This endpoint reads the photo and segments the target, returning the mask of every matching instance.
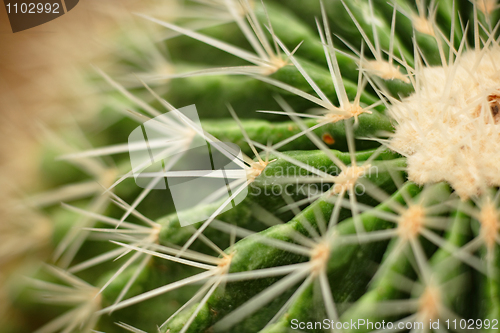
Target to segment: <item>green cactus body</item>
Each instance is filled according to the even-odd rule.
[[[92,124],[82,124],[82,130],[54,134],[41,159],[41,193],[31,199],[52,220],[52,263],[32,274],[24,291],[12,297],[20,318],[35,318],[29,325],[10,322],[5,327],[14,332],[123,332],[356,332],[388,331],[441,332],[473,329],[490,333],[500,329],[500,154],[500,49],[498,45],[496,0],[391,1],[280,0],[255,1],[215,0],[184,4],[186,13],[218,13],[209,27],[194,19],[179,20],[178,25],[145,15],[140,18],[177,35],[162,42],[133,45],[123,42],[130,52],[116,60],[116,71],[138,71],[139,84],[129,80],[131,72],[93,77],[94,84],[110,84],[115,89],[95,120],[111,123],[105,130],[92,134]],[[129,162],[128,136],[139,124],[179,107],[195,103],[204,133],[183,116],[162,124],[183,144],[170,146],[181,157],[200,134],[213,152],[224,141],[241,147],[241,177],[227,185],[231,198],[219,196],[178,215],[168,189],[153,189],[165,176],[158,176],[144,189],[135,184]],[[143,60],[169,46],[168,73],[144,72]],[[241,191],[247,192],[245,200],[224,212]],[[40,312],[31,302],[35,300],[55,305]],[[112,109],[123,106],[128,110],[122,118],[109,114]],[[181,227],[181,217],[187,216],[199,222]],[[163,173],[171,169],[166,158]]]

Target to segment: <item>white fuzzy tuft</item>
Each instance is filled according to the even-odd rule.
[[[415,93],[399,103],[395,103],[389,110],[390,114],[398,123],[395,134],[391,141],[391,147],[408,157],[408,170],[410,180],[420,184],[448,181],[462,199],[479,194],[488,186],[500,186],[500,78],[498,70],[500,62],[500,50],[497,46],[479,51],[468,51],[459,55],[452,67],[425,67],[417,71],[417,88]]]

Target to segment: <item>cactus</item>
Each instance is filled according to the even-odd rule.
[[[50,133],[41,164],[42,193],[30,199],[51,221],[52,236],[44,220],[44,237],[52,238],[52,244],[41,245],[54,254],[39,266],[30,262],[29,276],[18,293],[10,296],[14,313],[23,320],[10,319],[5,326],[8,331],[63,332],[283,332],[460,331],[471,328],[486,332],[499,330],[500,315],[500,153],[500,49],[498,45],[497,1],[482,0],[392,1],[290,0],[284,1],[214,0],[185,4],[186,18],[174,23],[144,14],[141,19],[176,36],[156,43],[123,43],[129,52],[118,53],[113,75],[98,67],[88,78],[93,84],[105,87],[109,101],[91,121],[58,133]],[[230,196],[215,195],[183,212],[176,212],[168,191],[154,189],[165,174],[153,175],[142,189],[134,183],[126,139],[136,126],[167,111],[173,117],[163,123],[165,133],[173,142],[161,146],[182,155],[198,135],[219,151],[223,141],[235,144],[241,149],[239,176],[228,185]],[[142,66],[156,62],[163,48],[168,48],[168,73]],[[195,103],[202,126],[175,109]],[[182,215],[201,222],[181,227]],[[247,197],[230,209],[226,209],[244,192]],[[96,133],[92,128],[101,123],[112,125]],[[175,164],[163,165],[167,173]],[[34,300],[51,306],[34,305]]]

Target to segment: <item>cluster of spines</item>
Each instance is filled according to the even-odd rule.
[[[389,131],[388,120],[374,110],[378,105],[399,103],[392,93],[394,80],[401,81],[399,89],[419,89],[419,70],[426,64],[425,52],[418,45],[419,33],[431,36],[445,67],[460,54],[466,38],[458,51],[454,49],[455,28],[453,23],[449,40],[439,31],[435,19],[439,6],[429,5],[429,9],[419,0],[416,13],[398,2],[394,3],[390,24],[381,28],[372,1],[358,3],[359,7],[344,4],[348,17],[364,38],[360,50],[345,42],[355,55],[341,51],[334,46],[325,7],[321,2],[321,18],[316,21],[319,33],[316,43],[326,60],[328,71],[324,73],[298,56],[301,46],[289,52],[268,11],[263,11],[266,21],[259,20],[252,3],[227,1],[223,4],[255,50],[253,54],[197,32],[148,17],[152,21],[221,49],[254,64],[231,68],[199,70],[176,77],[193,77],[220,74],[246,75],[281,89],[285,96],[275,98],[284,111],[265,111],[269,113],[288,115],[292,120],[280,141],[269,143],[269,138],[260,134],[263,129],[272,131],[274,124],[260,123],[257,131],[251,121],[235,119],[242,135],[221,132],[204,138],[215,145],[220,135],[247,142],[246,152],[254,152],[258,161],[247,160],[245,166],[249,176],[244,185],[267,186],[266,179],[272,183],[330,183],[328,191],[305,197],[284,195],[268,205],[251,197],[233,212],[212,215],[202,229],[179,228],[173,216],[154,222],[136,209],[152,188],[145,189],[130,205],[110,190],[132,174],[128,173],[113,184],[116,174],[102,179],[106,172],[99,157],[128,151],[124,145],[95,149],[64,156],[94,177],[107,189],[104,196],[98,195],[87,209],[66,206],[82,215],[81,222],[70,230],[59,244],[55,259],[66,253],[59,265],[67,268],[90,232],[101,232],[119,247],[70,267],[67,272],[51,269],[62,280],[83,294],[72,294],[76,303],[69,302],[65,288],[32,280],[34,287],[57,293],[50,296],[61,304],[76,304],[75,313],[86,318],[76,322],[67,313],[46,325],[39,332],[69,331],[97,320],[95,316],[113,312],[189,284],[204,283],[191,299],[158,328],[162,331],[201,331],[215,324],[214,329],[227,330],[241,323],[252,330],[252,320],[243,321],[277,298],[282,303],[269,305],[276,312],[259,328],[267,332],[277,332],[287,327],[292,316],[313,322],[313,318],[300,313],[308,306],[325,309],[322,315],[336,321],[348,318],[394,318],[409,313],[401,322],[459,318],[451,309],[457,285],[464,287],[464,266],[481,273],[490,296],[487,307],[498,312],[498,273],[495,261],[499,240],[499,194],[485,194],[473,205],[458,204],[458,200],[445,184],[429,185],[422,189],[405,180],[405,162],[381,148],[367,152],[355,152],[359,142],[358,130],[384,143],[376,130]],[[148,284],[142,276],[151,268],[152,256],[199,269],[203,271],[128,298],[127,294],[135,284]],[[126,262],[104,280],[101,290],[86,285],[71,274],[131,253]],[[405,54],[395,36],[396,12],[401,12],[413,21],[415,49],[414,56]],[[160,115],[159,111],[136,97],[104,74],[105,78],[150,117]],[[286,101],[288,93],[307,100],[320,109],[312,113],[296,113]],[[314,159],[321,161],[315,166],[308,152],[281,152],[277,150],[304,138],[309,142],[309,148],[319,149]],[[362,265],[371,266],[376,274],[359,278],[352,290],[343,289],[344,284],[331,285],[363,271]],[[350,85],[342,78],[340,58],[343,62],[353,61],[357,69],[357,85]],[[272,171],[280,163],[300,169],[304,176],[272,177]],[[477,236],[468,236],[463,220],[467,216],[478,221],[480,228]],[[119,218],[106,217],[104,210],[109,199],[125,212]],[[330,150],[324,132],[338,141],[344,140],[343,153]],[[83,196],[99,191],[77,184],[69,192]],[[278,203],[284,216],[296,216],[285,224],[267,210],[275,210]],[[175,109],[144,83],[145,87],[168,112]],[[113,300],[102,300],[98,295],[116,290],[120,290]],[[271,228],[255,234],[255,220]],[[246,282],[250,287],[255,279],[255,290],[238,295]],[[367,81],[379,98],[379,102],[364,90]],[[379,39],[379,28],[390,37],[388,46]],[[339,170],[333,176],[320,167],[335,165]],[[373,267],[381,258],[388,240],[392,240],[379,268]],[[375,60],[365,60],[364,43],[368,46]],[[146,226],[125,222],[130,215],[143,222]],[[97,220],[115,228],[92,228]],[[355,194],[355,184],[362,184],[366,194]],[[392,64],[398,61],[407,73],[402,73]],[[379,173],[373,176],[366,174],[373,165]],[[131,331],[141,331],[121,322],[120,326]],[[145,117],[133,111],[131,116],[142,121]],[[449,50],[449,57],[444,56],[443,39]],[[368,17],[369,30],[359,22]],[[260,158],[257,148],[265,152],[267,159]],[[174,129],[183,135],[189,124],[185,122],[186,128]],[[228,237],[213,237],[221,231],[227,233]],[[210,209],[217,211],[221,203],[214,203]],[[370,132],[361,127],[370,125],[376,128]],[[229,238],[231,247],[222,252]],[[214,252],[215,256],[205,254],[207,248]],[[446,275],[438,265],[449,268]],[[294,87],[297,77],[304,82]],[[386,312],[376,311],[380,306],[387,308]],[[235,237],[245,238],[235,244]],[[240,305],[233,313],[228,309]],[[321,302],[314,296],[319,292]]]

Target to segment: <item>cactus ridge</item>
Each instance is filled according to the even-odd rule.
[[[92,120],[57,133],[48,130],[41,165],[41,191],[28,199],[51,220],[40,228],[40,237],[20,252],[43,246],[53,253],[39,269],[33,269],[12,304],[21,317],[37,319],[28,324],[9,323],[8,332],[182,332],[370,332],[374,331],[451,332],[474,328],[482,332],[497,331],[500,318],[500,146],[500,52],[498,36],[498,6],[495,0],[378,1],[304,0],[206,0],[182,4],[183,13],[175,23],[158,15],[139,14],[142,24],[151,25],[143,38],[133,35],[121,42],[126,51],[118,53],[110,70],[95,68],[88,81],[105,88],[108,102]],[[232,142],[242,150],[236,163],[243,177],[231,179],[223,190],[211,194],[184,213],[176,212],[168,191],[155,189],[190,147],[202,138],[211,149],[238,156],[222,142]],[[141,188],[135,184],[128,153],[133,148],[127,138],[134,128],[166,112],[173,117],[159,120],[167,139],[156,143],[164,156],[174,156]],[[195,103],[201,126],[175,108]],[[201,222],[181,227],[182,215]],[[108,127],[96,133],[91,130],[100,122]],[[248,193],[242,202],[234,206],[240,193]],[[33,306],[33,301],[50,305],[42,308]],[[165,32],[176,33],[164,41]]]

